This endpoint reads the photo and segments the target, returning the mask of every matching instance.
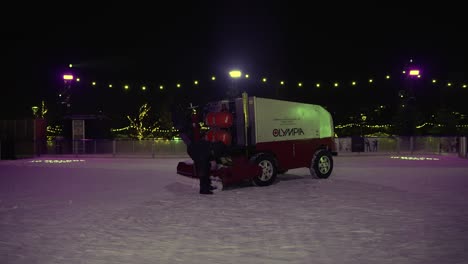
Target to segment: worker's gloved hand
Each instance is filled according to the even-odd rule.
[[[228,166],[232,166],[232,159],[229,157],[221,157],[220,156],[219,161],[222,165]]]

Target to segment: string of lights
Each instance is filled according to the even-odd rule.
[[[268,77],[272,74],[255,74],[243,73],[238,77],[240,81],[252,84],[266,85],[274,87],[321,88],[354,87],[378,85],[383,81],[389,82],[393,80],[402,81],[409,75],[413,75],[422,82],[429,83],[441,87],[468,88],[468,80],[449,79],[424,76],[418,72],[414,73],[411,71],[404,70],[399,73],[389,74],[381,74],[364,78],[358,78],[346,80],[342,78],[337,78],[325,80],[315,79],[315,80],[305,76],[302,80],[289,80],[273,77]],[[104,80],[100,78],[89,78],[67,74],[66,78],[75,80],[75,85],[104,88],[120,88],[126,91],[136,89],[144,91],[153,89],[162,90],[176,88],[194,88],[218,82],[222,83],[227,81],[226,76],[209,75],[199,79],[193,78],[191,79],[179,78],[185,81],[156,81],[142,80],[138,81],[112,80]],[[72,63],[68,67],[73,68]]]
[[[140,81],[132,83],[123,81],[94,81],[81,78],[75,78],[76,85],[104,88],[120,88],[127,91],[134,89],[138,89],[142,91],[146,91],[152,89],[162,90],[175,88],[190,87],[192,88],[201,87],[209,82],[210,80],[197,79],[189,81],[183,82],[162,83],[147,81]],[[266,84],[275,86],[305,88],[309,87],[322,88],[353,87],[367,86],[376,85],[376,81],[387,80],[391,80],[390,75],[385,75],[385,77],[381,79],[372,78],[362,81],[351,80],[345,81],[295,81],[289,82],[282,80],[270,80],[266,77],[256,80],[249,79],[249,84]],[[468,88],[468,81],[455,81],[435,79],[430,79],[429,81],[432,85],[436,85],[440,87],[447,87],[460,88],[464,89]],[[216,76],[212,76],[210,81],[216,81]]]

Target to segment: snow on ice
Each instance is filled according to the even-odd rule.
[[[256,187],[245,184],[230,187],[211,196],[199,195],[197,189],[177,181],[176,166],[181,158],[158,157],[154,159],[136,158],[56,158],[41,157],[36,159],[6,160],[0,161],[0,264],[63,263],[126,263],[319,263],[361,264],[368,263],[418,263],[431,264],[468,263],[468,160],[454,156],[434,155],[409,155],[405,157],[394,155],[345,155],[334,157],[334,171],[329,179],[321,180],[310,177],[308,169],[296,169],[279,176],[275,184],[265,187]]]

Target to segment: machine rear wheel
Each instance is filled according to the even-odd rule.
[[[315,177],[323,179],[327,178],[331,175],[333,168],[333,161],[332,156],[330,152],[324,149],[319,149],[321,150],[316,151],[314,155],[313,156],[309,170],[310,170],[310,174]]]

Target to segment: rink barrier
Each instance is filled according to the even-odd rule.
[[[187,156],[186,150],[186,146],[183,141],[179,140],[149,139],[142,140],[128,139],[87,139],[71,141],[71,140],[58,139],[45,142],[30,140],[26,140],[11,142],[0,141],[1,159],[9,159],[24,158],[45,155],[72,155],[76,156],[89,155],[94,155],[114,157],[145,157],[154,158],[164,156]],[[400,136],[396,137],[370,137],[358,138],[358,140],[354,137],[343,137],[335,138],[335,144],[338,155],[357,154],[397,154],[401,153],[418,154],[456,154],[460,157],[467,158],[467,137],[445,137],[425,136],[409,137]]]

